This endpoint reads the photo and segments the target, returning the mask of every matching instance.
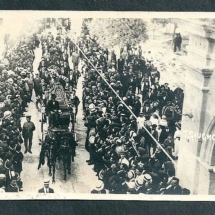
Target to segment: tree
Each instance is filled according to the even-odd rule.
[[[121,48],[122,47],[128,44],[132,45],[136,45],[147,40],[148,39],[148,35],[146,33],[146,23],[141,19],[135,19],[119,18],[117,19],[106,18],[102,19],[92,19],[90,23],[88,23],[88,27],[89,29],[90,35],[97,38],[97,42],[103,47],[112,47],[118,44]]]

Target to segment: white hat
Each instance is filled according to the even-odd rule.
[[[128,191],[134,191],[135,189],[135,182],[127,182],[126,185],[127,183]]]
[[[21,75],[26,75],[26,73],[27,72],[23,71],[22,70]]]
[[[5,111],[4,113],[4,117],[12,116],[10,115],[12,114],[11,111]]]
[[[0,108],[1,108],[5,107],[5,103],[4,102],[0,102]]]
[[[94,144],[95,140],[95,136],[91,136],[89,139],[89,142],[92,144]]]
[[[5,189],[4,188],[0,188],[0,193],[5,193]]]
[[[13,83],[13,79],[11,78],[10,78],[6,81],[9,82]]]
[[[99,179],[103,179],[104,175],[104,170],[102,169],[99,173]]]
[[[121,163],[124,164],[128,167],[129,167],[129,161],[128,160],[124,158],[125,159],[122,159]]]
[[[103,181],[99,180],[96,182],[95,190],[97,191],[101,191],[104,187],[104,185]]]
[[[166,115],[162,115],[162,119],[166,119]]]
[[[147,174],[142,175],[145,177],[143,177],[145,181],[151,181],[152,179],[151,175]]]
[[[135,177],[135,172],[132,170],[130,170],[127,174],[128,179],[131,179]]]
[[[5,174],[0,174],[0,179],[6,179],[6,178]]]
[[[44,178],[44,184],[49,184],[50,180],[50,178]]]
[[[95,109],[95,105],[93,103],[89,105],[89,109]]]

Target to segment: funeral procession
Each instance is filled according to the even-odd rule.
[[[209,19],[138,18],[48,18],[35,17],[30,20],[15,21],[11,28],[6,27],[11,20],[1,18],[0,71],[0,192],[65,193],[166,195],[215,194],[215,182],[214,171],[215,156],[214,143],[215,121],[211,113],[214,94],[212,90],[214,83],[211,79],[215,79],[213,72],[215,58],[213,54],[215,41],[214,19]],[[198,53],[208,53],[208,58]],[[200,32],[214,32],[207,35]],[[17,23],[16,32],[12,29]]]

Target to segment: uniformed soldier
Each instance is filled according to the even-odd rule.
[[[25,151],[24,153],[27,153],[28,152],[32,154],[31,147],[32,149],[32,145],[33,131],[35,130],[35,126],[33,122],[31,121],[31,117],[29,114],[27,117],[26,115],[27,122],[24,123],[22,133],[24,139]]]

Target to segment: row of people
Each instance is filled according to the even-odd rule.
[[[3,66],[1,70],[0,77],[1,81],[0,86],[0,123],[0,176],[0,186],[1,192],[15,192],[22,191],[22,182],[20,178],[22,170],[22,164],[24,156],[21,151],[21,144],[24,143],[26,149],[25,152],[31,152],[31,142],[27,143],[26,135],[29,131],[21,127],[21,118],[26,110],[26,108],[31,100],[32,92],[32,84],[30,78],[32,74],[34,57],[34,41],[32,36],[26,41],[20,41],[15,48],[9,51],[5,57],[9,62]]]

